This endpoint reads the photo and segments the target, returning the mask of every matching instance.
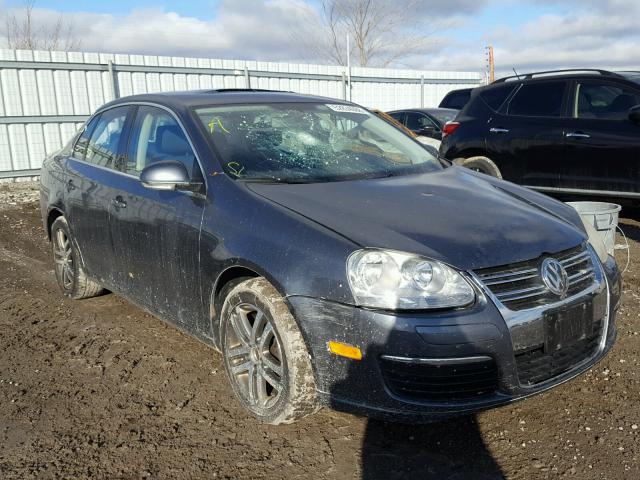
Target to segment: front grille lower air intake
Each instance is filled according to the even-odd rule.
[[[598,350],[603,331],[604,320],[596,320],[591,334],[561,349],[553,351],[546,351],[543,344],[524,351],[516,352],[515,357],[520,383],[531,386],[559,375],[567,371],[596,354]]]
[[[494,393],[498,387],[498,371],[494,360],[489,357],[475,357],[455,359],[451,364],[452,359],[441,358],[435,363],[408,358],[400,359],[384,356],[379,360],[384,379],[388,387],[394,394],[412,400],[435,401],[449,401],[477,399]]]

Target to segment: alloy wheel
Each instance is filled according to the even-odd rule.
[[[71,242],[65,231],[60,228],[55,232],[54,243],[54,259],[56,272],[61,280],[65,290],[71,290],[73,286],[74,276],[74,270],[72,249]]]
[[[226,339],[226,346],[225,351],[232,379],[236,384],[243,399],[252,409],[268,409],[278,402],[286,382],[286,373],[284,367],[283,349],[271,321],[265,313],[257,306],[245,303],[236,306],[231,313]]]

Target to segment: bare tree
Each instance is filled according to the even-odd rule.
[[[418,25],[419,12],[426,2],[417,0],[322,0],[319,19],[320,37],[310,41],[308,46],[323,58],[342,65],[346,65],[346,38],[348,34],[351,40],[351,54],[359,66],[379,66],[384,67],[423,50],[429,42],[426,25]]]
[[[35,0],[26,0],[19,12],[7,13],[5,20],[5,27],[6,43],[9,49],[52,50],[66,51],[79,50],[81,43],[79,39],[75,36],[73,23],[65,21],[61,14],[52,24],[39,24],[34,17]]]

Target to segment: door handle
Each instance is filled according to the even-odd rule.
[[[117,196],[112,200],[112,204],[117,208],[125,208],[127,207],[127,203],[125,202],[121,196]]]
[[[489,130],[490,133],[499,134],[504,134],[509,133],[509,129],[492,127]]]
[[[565,134],[565,137],[570,138],[590,138],[590,135],[582,132],[570,132]]]

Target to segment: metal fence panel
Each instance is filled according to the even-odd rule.
[[[479,86],[483,80],[478,72],[422,71],[352,67],[350,89],[347,83],[348,72],[345,67],[320,65],[275,63],[270,62],[76,52],[55,52],[0,49],[0,178],[37,175],[43,158],[61,148],[90,114],[105,103],[121,96],[162,91],[229,88],[252,88],[280,90],[351,100],[365,106],[385,110],[424,106],[436,106],[442,97],[452,89]]]

